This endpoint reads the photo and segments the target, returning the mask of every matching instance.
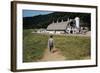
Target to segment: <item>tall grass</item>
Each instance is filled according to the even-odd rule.
[[[90,37],[74,36],[67,36],[61,35],[63,36],[58,35],[54,35],[53,37],[55,42],[55,48],[59,49],[61,52],[66,58],[66,60],[76,60],[85,59],[89,59],[91,54],[90,51],[91,46],[90,44],[91,40],[90,42]],[[23,62],[29,62],[40,61],[40,60],[43,56],[44,52],[47,47],[48,36],[50,35],[40,34],[32,33],[33,30],[31,29],[27,29],[23,31]]]
[[[47,39],[48,39],[46,35],[38,34],[34,34],[33,35],[32,30],[24,30],[23,36],[24,34],[23,41],[23,62],[30,62],[37,61],[43,57],[44,51],[47,47]]]
[[[91,47],[90,42],[90,37],[75,36],[74,36],[55,36],[55,40],[56,44],[55,42],[55,47],[61,50],[63,55],[65,56],[67,60],[73,60],[86,59],[90,58],[90,45]]]

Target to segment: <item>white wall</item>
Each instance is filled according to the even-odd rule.
[[[12,73],[10,70],[10,7],[11,9],[10,5],[10,1],[12,0],[0,0],[0,73]],[[99,67],[85,68],[69,69],[57,70],[39,71],[35,71],[25,72],[26,73],[88,73],[86,72],[91,73],[99,73],[100,71],[100,64]],[[39,0],[37,1],[39,2],[49,2],[54,3],[52,2],[56,3],[60,3],[71,4],[69,3],[73,4],[77,4],[90,5],[99,5],[99,9],[100,7],[100,1],[98,0]],[[100,55],[100,47],[98,44],[99,48],[98,47],[99,57]],[[98,38],[98,43],[100,43],[100,38]],[[98,37],[100,37],[100,33],[98,33]],[[99,65],[100,63],[100,56],[99,58]],[[100,9],[98,10],[99,12],[97,13],[100,13]],[[98,25],[98,28],[100,28],[100,25]],[[32,1],[36,1],[38,0],[31,0]],[[97,24],[100,24],[100,20],[99,23]],[[97,15],[100,16],[100,14]],[[97,18],[100,19],[100,17]],[[100,31],[100,29],[97,30]],[[23,73],[24,73],[24,72],[20,72]]]

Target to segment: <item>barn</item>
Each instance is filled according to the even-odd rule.
[[[53,34],[66,34],[64,33],[72,34],[79,33],[79,27],[80,29],[79,24],[79,17],[74,18],[76,19],[68,19],[67,21],[63,21],[63,20],[60,22],[57,21],[56,23],[52,22],[54,23],[49,24],[47,28],[47,32]]]

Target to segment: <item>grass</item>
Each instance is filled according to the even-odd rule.
[[[33,31],[31,30],[24,30],[24,34],[22,35],[24,35],[23,40],[23,62],[30,62],[37,61],[42,58],[42,57],[44,53],[45,48],[48,48],[46,47],[47,43],[47,36],[46,35],[42,35],[30,33]]]
[[[90,58],[90,37],[75,36],[66,36],[68,37],[62,36],[56,36],[55,38],[56,44],[55,42],[55,47],[62,51],[62,53],[66,58],[68,60],[77,60]]]
[[[55,43],[55,47],[59,49],[59,51],[60,49],[62,53],[66,58],[66,60],[75,60],[86,59],[90,58],[90,37],[74,36],[64,36],[54,35],[54,38],[53,36]],[[39,61],[43,56],[44,52],[47,47],[48,36],[50,35],[40,34],[32,33],[33,30],[31,29],[26,29],[28,30],[24,30],[23,33],[24,37],[23,38],[23,62],[30,62]]]

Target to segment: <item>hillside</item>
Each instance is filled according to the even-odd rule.
[[[48,25],[54,21],[54,22],[59,21],[59,22],[63,19],[65,21],[67,21],[68,18],[72,19],[76,17],[79,17],[80,18],[81,26],[87,26],[89,29],[91,25],[91,20],[90,22],[91,18],[91,17],[89,13],[78,13],[64,12],[54,12],[54,13],[43,15],[39,15],[31,17],[23,17],[23,27],[24,29],[28,29],[41,28],[47,28]]]

